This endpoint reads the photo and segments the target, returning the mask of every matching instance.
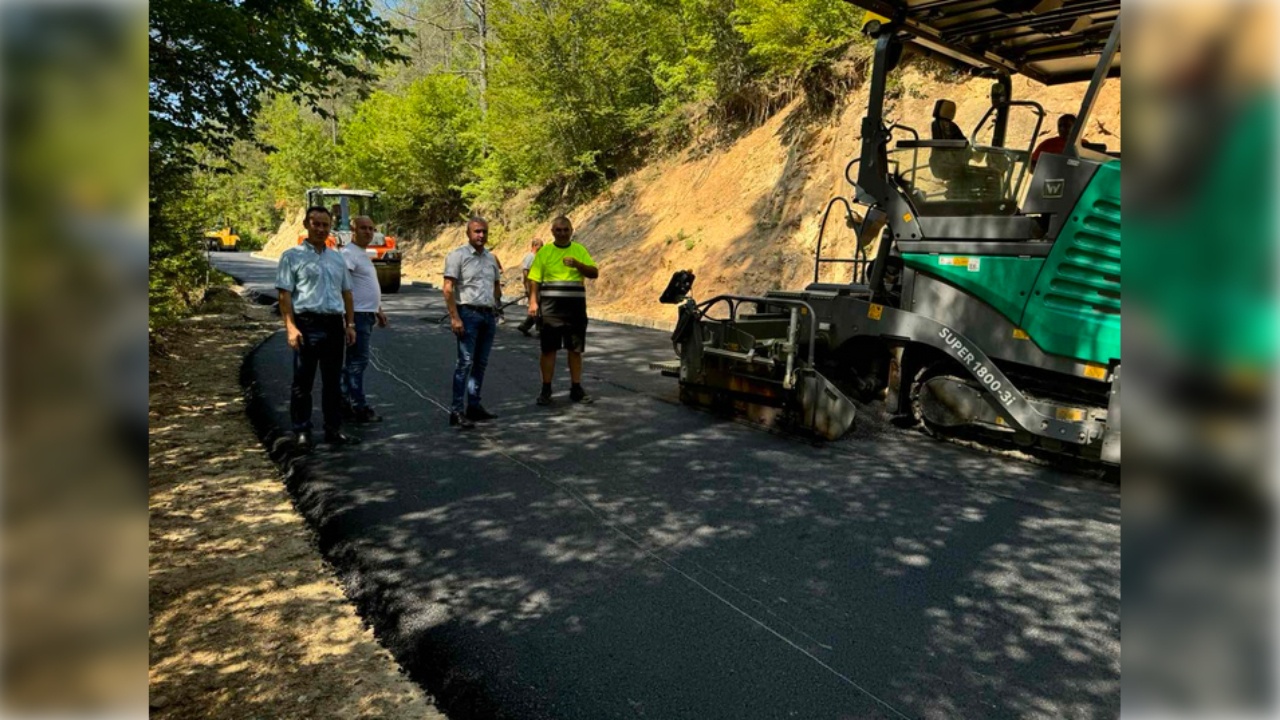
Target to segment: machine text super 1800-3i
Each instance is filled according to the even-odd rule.
[[[939,335],[950,349],[953,355],[994,395],[1000,399],[1002,403],[1007,404],[1013,400],[1013,393],[1003,389],[1003,384],[995,372],[983,364],[977,363],[977,357],[954,332],[945,327],[940,330]]]

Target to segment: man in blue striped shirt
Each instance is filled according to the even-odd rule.
[[[296,448],[301,451],[309,451],[312,408],[312,394],[317,366],[321,375],[325,442],[339,446],[359,442],[341,432],[342,408],[340,382],[345,346],[355,343],[354,312],[351,281],[345,262],[339,252],[326,247],[332,221],[331,213],[321,205],[307,209],[304,224],[308,234],[305,242],[284,252],[279,262],[276,282],[280,312],[285,325],[288,344],[294,351],[294,367],[290,409]]]

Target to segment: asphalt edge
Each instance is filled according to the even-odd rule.
[[[358,549],[344,541],[343,512],[331,502],[313,476],[308,458],[292,449],[291,430],[281,427],[253,367],[265,347],[282,333],[276,332],[261,341],[245,355],[240,368],[240,379],[247,415],[255,433],[279,469],[295,509],[305,520],[322,559],[330,568],[363,623],[373,631],[376,640],[392,654],[402,673],[426,691],[435,707],[451,720],[507,719],[517,717],[501,707],[483,690],[484,682],[472,673],[454,666],[447,654],[438,654],[441,649],[425,638],[428,629],[418,629],[396,594],[382,589],[362,562]]]
[[[437,710],[452,720],[511,717],[485,698],[479,679],[456,671],[446,657],[437,657],[430,654],[414,634],[400,632],[405,614],[393,595],[379,590],[376,583],[368,579],[356,551],[343,544],[340,511],[335,511],[313,482],[306,457],[297,453],[292,446],[292,429],[281,427],[254,369],[255,364],[267,345],[282,334],[277,330],[253,346],[242,358],[238,377],[245,404],[246,415],[255,434],[278,469],[294,508],[304,520],[320,558],[329,568],[362,623],[372,631],[376,641],[390,652],[401,673],[424,690]],[[242,278],[232,276],[244,301],[265,306],[279,304],[276,295],[246,287]]]
[[[506,720],[518,717],[518,710],[502,708],[486,690],[482,678],[454,663],[444,648],[424,637],[431,629],[415,629],[416,622],[394,593],[382,589],[361,561],[359,550],[342,541],[344,533],[342,511],[330,501],[312,475],[307,456],[297,454],[292,447],[291,428],[281,427],[253,367],[266,346],[282,334],[279,329],[254,346],[242,359],[239,375],[247,416],[259,440],[279,469],[295,510],[303,517],[323,562],[328,566],[363,623],[372,630],[376,640],[391,653],[401,672],[426,691],[435,707],[451,720]],[[662,323],[610,313],[591,313],[591,320],[668,330]],[[276,295],[246,287],[242,278],[232,276],[244,301],[266,306],[279,304]],[[435,289],[430,283],[412,282],[423,289]]]

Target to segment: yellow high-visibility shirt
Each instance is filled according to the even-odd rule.
[[[529,280],[542,284],[556,282],[571,282],[582,283],[584,278],[581,272],[576,268],[566,266],[563,262],[564,258],[571,257],[586,265],[597,266],[584,246],[579,243],[571,241],[569,247],[561,248],[552,243],[545,244],[539,250],[529,271]]]

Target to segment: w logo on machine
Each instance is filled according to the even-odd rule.
[[[1062,198],[1065,184],[1065,180],[1061,179],[1045,179],[1043,187],[1042,197],[1047,198]]]

